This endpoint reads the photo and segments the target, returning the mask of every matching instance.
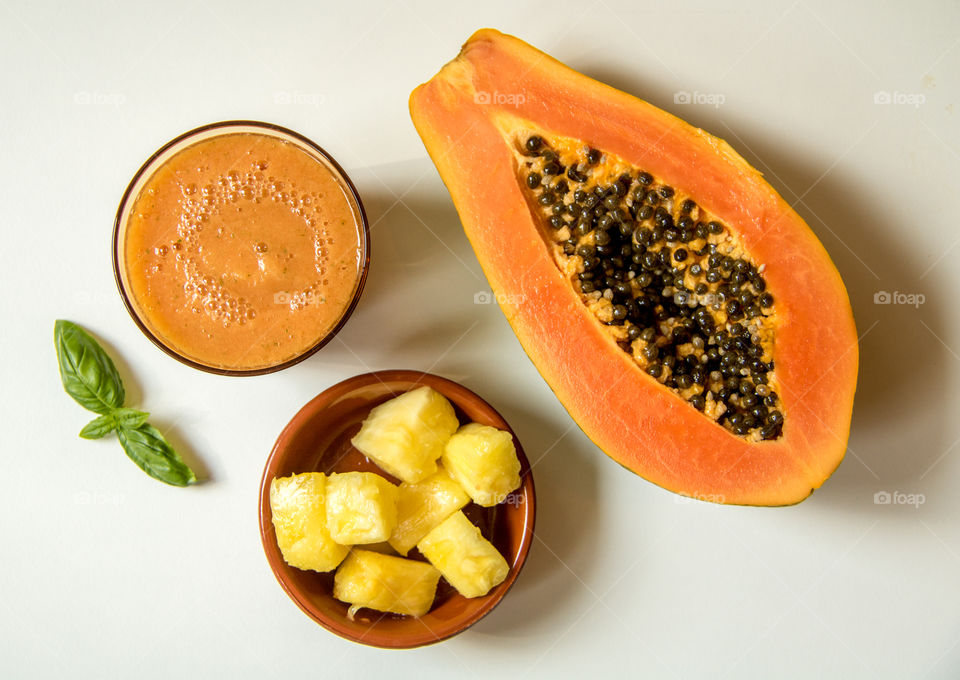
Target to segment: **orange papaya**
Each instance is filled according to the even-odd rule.
[[[803,220],[761,176],[725,142],[643,101],[581,74],[516,38],[486,28],[472,35],[455,59],[410,95],[411,117],[453,200],[464,229],[502,309],[529,357],[576,423],[611,458],[655,484],[680,494],[722,503],[753,505],[789,505],[803,500],[834,472],[847,447],[858,366],[858,338],[846,289],[826,250]]]

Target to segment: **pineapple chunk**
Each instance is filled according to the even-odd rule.
[[[289,565],[301,569],[322,572],[330,571],[343,561],[350,549],[334,542],[328,530],[325,505],[327,479],[323,473],[306,473],[283,478],[273,478],[270,488],[270,501],[272,517],[278,544],[284,559]]]
[[[477,504],[487,507],[493,506],[505,500],[508,494],[520,486],[520,465],[511,434],[486,425],[471,423],[460,428],[447,442],[442,460],[451,477],[458,482]]]
[[[452,406],[444,396],[428,386],[423,386],[392,399],[374,408],[363,422],[360,430],[350,443],[388,473],[405,482],[414,483],[422,481],[436,472],[436,460],[442,455],[444,446],[459,424]]]
[[[356,607],[366,607],[380,611],[413,616],[420,616],[428,612],[434,600],[440,573],[436,568],[427,563],[355,548],[335,573],[333,597]]]
[[[494,587],[503,582],[510,570],[507,562],[494,546],[482,536],[479,528],[472,524],[462,511],[457,511],[424,537],[417,547],[459,593],[468,598],[484,596]]]
[[[379,475],[369,472],[331,473],[327,483],[326,505],[327,523],[332,539],[343,545],[378,543],[388,540],[397,524],[397,506],[398,488]]]
[[[469,503],[470,498],[458,483],[451,479],[442,466],[436,474],[421,482],[414,484],[404,482],[399,486],[398,515],[398,522],[388,542],[400,554],[405,555],[430,531],[453,513]]]

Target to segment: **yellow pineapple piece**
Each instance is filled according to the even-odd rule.
[[[462,511],[457,511],[425,536],[417,546],[420,551],[441,573],[444,577],[461,595],[470,598],[486,595],[492,588],[504,581],[509,571],[508,563],[492,544],[483,537],[478,527],[472,524]]]
[[[305,473],[288,477],[272,479],[270,490],[270,501],[272,517],[278,544],[284,559],[289,565],[301,569],[322,572],[330,571],[343,561],[349,551],[347,547],[338,544],[332,539],[328,530],[325,505],[327,479],[323,473]]]
[[[399,486],[398,515],[398,522],[388,543],[400,554],[405,555],[431,530],[452,514],[470,502],[470,497],[459,484],[449,477],[445,470],[441,467],[436,474],[421,482],[413,484],[405,482]]]
[[[511,492],[520,486],[520,465],[511,434],[486,425],[471,423],[460,428],[447,442],[442,459],[443,464],[453,479],[457,481],[476,503],[482,506],[489,507],[504,501]]]
[[[397,523],[397,508],[398,488],[379,475],[369,472],[346,472],[330,474],[327,483],[326,505],[327,523],[330,534],[334,541],[343,545],[368,544],[386,541],[391,535]]]
[[[366,607],[380,611],[413,616],[420,616],[428,612],[433,602],[440,573],[437,569],[428,563],[356,548],[352,550],[335,574],[333,595],[336,599],[350,604],[354,607]]]
[[[423,480],[435,473],[437,469],[436,462],[443,452],[444,446],[459,424],[452,406],[444,396],[428,386],[423,386],[392,399],[374,408],[363,422],[360,430],[351,441],[356,448],[385,471],[405,482],[415,483]]]

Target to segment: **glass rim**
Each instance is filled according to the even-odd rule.
[[[124,191],[115,216],[111,245],[114,276],[121,298],[128,313],[143,334],[165,353],[185,365],[209,373],[227,376],[257,376],[279,371],[299,363],[316,353],[337,335],[354,311],[362,294],[369,270],[371,245],[369,221],[358,191],[349,176],[331,154],[307,137],[291,129],[268,122],[241,119],[220,121],[203,125],[184,132],[162,145],[136,171]],[[353,296],[335,325],[304,351],[279,363],[248,369],[228,368],[209,365],[186,356],[167,344],[145,323],[132,300],[133,295],[125,287],[121,269],[126,267],[121,262],[119,251],[121,228],[125,231],[133,192],[141,180],[156,172],[155,163],[172,148],[192,138],[208,132],[222,130],[227,135],[230,128],[252,128],[279,136],[289,137],[319,156],[330,165],[336,177],[348,191],[358,210],[359,244],[362,249],[362,257]]]

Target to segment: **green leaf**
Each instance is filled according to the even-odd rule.
[[[130,408],[119,408],[107,414],[99,416],[87,424],[78,435],[86,439],[98,439],[119,428],[135,429],[146,423],[149,413]]]
[[[146,423],[136,428],[119,428],[117,432],[119,440],[127,455],[132,460],[151,477],[174,486],[186,486],[197,481],[194,472],[188,467],[156,428]]]
[[[111,414],[116,420],[118,427],[129,429],[135,429],[145,424],[150,414],[133,408],[118,408]]]
[[[107,414],[98,417],[91,421],[80,431],[79,436],[86,439],[98,439],[108,434],[117,428],[117,422],[113,414]]]
[[[63,320],[57,320],[55,324],[55,341],[62,383],[67,393],[83,407],[93,412],[106,415],[123,406],[125,395],[123,385],[115,366],[111,359],[93,337],[76,324]]]

